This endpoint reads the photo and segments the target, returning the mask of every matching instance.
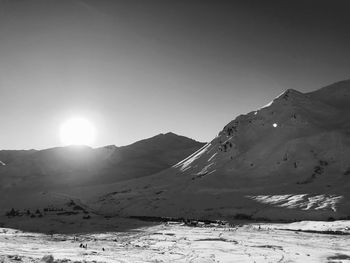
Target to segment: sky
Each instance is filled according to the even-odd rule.
[[[349,1],[331,0],[326,1],[298,0],[254,0],[229,1],[205,0],[137,0],[41,0],[0,0],[0,149],[43,149],[61,145],[59,130],[64,122],[73,117],[87,118],[96,128],[96,137],[91,146],[95,147],[113,144],[120,146],[169,131],[201,141],[211,141],[223,127],[237,116],[260,108],[286,89],[292,88],[306,93],[338,81],[350,78],[350,30]]]

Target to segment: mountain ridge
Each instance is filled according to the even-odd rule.
[[[165,168],[169,167],[183,158],[195,149],[203,144],[188,138],[174,134],[169,135],[158,135],[127,146],[119,147],[110,145],[102,147],[94,148],[87,146],[78,146],[56,147],[40,150],[8,150],[0,151],[0,159],[2,163],[0,171],[1,188],[9,188],[16,187],[25,188],[30,185],[39,189],[41,184],[45,189],[50,186],[55,188],[60,185],[69,187],[94,183],[112,183],[117,181],[135,177],[146,176]],[[122,170],[127,168],[127,172]]]
[[[350,115],[349,108],[344,106],[346,101],[350,104],[350,99],[347,95],[350,90],[350,81],[336,83],[310,93],[303,93],[293,90],[287,90],[273,100],[270,105],[237,117],[226,125],[213,140],[185,159],[168,169],[150,177],[130,181],[124,184],[116,185],[116,189],[130,189],[130,194],[117,194],[104,201],[104,206],[123,215],[185,216],[223,218],[233,218],[238,214],[244,214],[251,218],[287,219],[313,219],[342,218],[350,215],[349,195],[346,190],[350,185],[350,147]],[[119,204],[113,208],[107,205],[117,198]],[[329,103],[329,98],[337,98],[334,102]],[[332,90],[336,95],[329,94]],[[145,195],[149,201],[144,201]]]

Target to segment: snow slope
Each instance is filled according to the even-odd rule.
[[[267,106],[236,118],[225,126],[212,141],[168,170],[152,176],[115,185],[113,193],[103,195],[93,205],[105,208],[107,212],[125,215],[149,215],[217,218],[233,219],[238,218],[252,218],[279,220],[345,218],[350,217],[350,81],[343,81],[310,93],[302,93],[295,90],[287,90],[276,98]]]
[[[127,146],[119,147],[112,145],[94,149],[86,146],[61,147],[37,151],[33,150],[25,151],[0,151],[0,210],[12,206],[20,205],[28,199],[34,198],[33,203],[38,202],[37,194],[45,191],[60,192],[70,191],[73,196],[75,188],[91,186],[90,190],[92,195],[96,186],[114,183],[119,181],[151,175],[172,166],[204,144],[191,139],[171,133],[158,135]]]

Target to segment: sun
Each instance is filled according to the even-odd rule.
[[[92,123],[87,120],[88,119],[78,117],[76,118],[72,118],[68,120],[61,125],[60,132],[60,136],[61,142],[64,146],[75,145],[90,145],[94,142],[95,136],[95,129]]]

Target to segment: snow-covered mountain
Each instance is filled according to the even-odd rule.
[[[149,177],[117,184],[113,192],[103,196],[94,204],[118,214],[127,215],[171,216],[218,218],[266,218],[271,219],[340,218],[350,216],[350,80],[331,85],[310,93],[302,93],[295,90],[287,90],[264,107],[244,115],[239,116],[225,126],[216,138],[188,157],[171,168]]]
[[[129,179],[150,175],[170,167],[187,156],[205,144],[171,133],[158,135],[135,143],[127,146],[119,147],[112,145],[99,148],[94,148],[83,146],[60,147],[42,150],[16,151],[0,151],[0,188],[2,192],[5,191],[12,192],[19,189],[31,191],[37,190],[64,189],[80,186],[107,184]]]

